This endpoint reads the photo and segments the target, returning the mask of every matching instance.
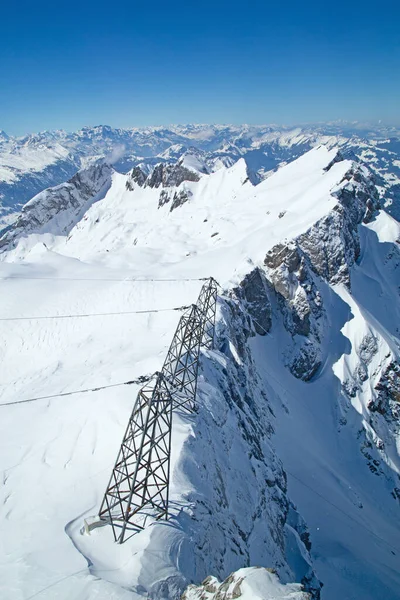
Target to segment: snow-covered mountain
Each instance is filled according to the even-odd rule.
[[[167,154],[152,169],[143,158],[125,175],[101,159],[71,179],[35,197],[0,239],[0,325],[4,342],[0,350],[0,403],[5,404],[37,398],[31,402],[2,406],[0,519],[4,546],[0,562],[0,589],[5,600],[35,597],[85,600],[153,598],[160,599],[239,598],[336,600],[341,597],[367,600],[400,599],[399,547],[400,455],[399,419],[400,377],[400,224],[380,207],[382,200],[369,169],[347,157],[345,145],[331,139],[305,153],[303,133],[297,132],[301,156],[293,161],[294,136],[279,137],[279,147],[292,153],[287,163],[255,185],[254,171],[245,156],[228,166],[210,167],[209,154],[218,146],[234,153],[225,128],[173,128],[173,144],[162,149],[167,133],[158,129],[158,152]],[[215,349],[203,351],[196,414],[174,411],[169,522],[155,521],[122,545],[114,544],[110,526],[83,533],[83,520],[98,511],[141,378],[160,369],[180,315],[178,308],[196,301],[203,277],[215,276],[221,286],[218,304]],[[250,129],[236,128],[235,148],[247,143]],[[260,138],[277,135],[267,130]],[[132,314],[149,309],[161,312]]]
[[[97,201],[104,196],[111,184],[113,169],[108,163],[100,160],[74,175],[70,180],[53,188],[48,189],[38,194],[22,207],[21,214],[13,224],[4,234],[0,241],[0,247],[9,245],[12,239],[18,239],[21,235],[25,236],[31,232],[42,233],[48,231],[52,233],[67,234],[93,202]]]
[[[199,586],[191,585],[187,591],[182,595],[182,600],[229,600],[240,598],[243,600],[310,600],[310,595],[302,590],[302,587],[298,584],[290,584],[282,585],[274,572],[271,570],[260,568],[244,568],[235,573],[230,575],[226,580],[221,583],[214,577],[209,577]]]
[[[185,153],[200,154],[209,172],[234,164],[241,156],[245,159],[254,181],[264,178],[279,165],[289,162],[319,144],[340,145],[348,155],[354,155],[365,162],[377,177],[381,192],[386,198],[389,212],[400,218],[400,130],[394,127],[373,126],[344,122],[298,127],[256,126],[193,125],[134,129],[116,129],[108,126],[86,127],[76,132],[68,133],[64,131],[44,132],[17,138],[7,136],[4,132],[0,132],[0,226],[6,226],[14,221],[23,204],[35,195],[45,189],[62,183],[76,172],[102,157],[113,163],[116,170],[123,173],[140,164],[152,169],[157,163],[175,161]]]

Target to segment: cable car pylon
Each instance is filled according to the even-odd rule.
[[[148,516],[158,519],[168,518],[172,421],[173,409],[180,408],[192,412],[195,408],[200,352],[202,347],[213,348],[217,294],[217,282],[211,277],[203,284],[196,304],[192,305],[181,317],[176,330],[161,371],[155,374],[154,383],[143,387],[139,390],[99,512],[100,524],[111,524],[115,541],[122,543],[143,527]]]

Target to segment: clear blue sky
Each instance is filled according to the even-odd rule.
[[[215,0],[187,1],[176,0],[154,1],[52,0],[5,0],[0,11],[0,128],[11,134],[58,128],[73,130],[84,125],[105,124],[122,127],[196,122],[211,123],[297,123],[339,119],[378,120],[400,124],[400,4],[398,0],[363,1],[251,0],[239,2]]]

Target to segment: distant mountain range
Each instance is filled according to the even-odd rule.
[[[323,144],[330,148],[338,146],[344,156],[356,159],[368,165],[375,176],[377,186],[388,212],[400,219],[400,128],[358,123],[336,122],[295,127],[285,127],[273,125],[250,126],[246,125],[179,125],[175,126],[122,129],[105,126],[85,127],[78,131],[69,133],[62,130],[42,132],[21,137],[11,137],[0,130],[0,227],[4,228],[16,220],[23,205],[40,192],[68,180],[79,170],[102,158],[111,163],[118,172],[125,173],[137,165],[148,175],[157,163],[176,162],[181,156],[191,154],[197,157],[211,173],[223,166],[230,166],[243,157],[246,162],[250,178],[255,182],[268,177],[277,167],[290,162],[314,147]]]

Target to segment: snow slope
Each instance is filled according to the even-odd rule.
[[[274,574],[265,569],[259,568],[248,568],[246,569],[241,569],[227,578],[222,584],[216,578],[208,577],[201,586],[191,586],[183,596],[183,600],[227,600],[231,598],[240,598],[244,600],[308,600],[309,595],[301,591],[301,586],[294,584],[282,585]]]
[[[125,129],[117,129],[107,126],[85,127],[77,132],[48,131],[15,138],[0,133],[0,226],[7,226],[14,221],[24,203],[47,187],[61,184],[78,170],[89,166],[92,162],[105,157],[114,164],[117,171],[124,173],[142,163],[150,170],[156,163],[179,159],[185,153],[189,153],[192,161],[201,154],[201,162],[208,172],[232,165],[241,157],[245,159],[253,180],[257,181],[266,177],[279,166],[295,159],[312,148],[322,143],[330,147],[339,146],[346,152],[366,163],[376,175],[378,184],[392,214],[399,216],[399,186],[400,178],[399,157],[399,130],[394,127],[356,123],[337,122],[295,127],[279,127],[275,125],[250,126],[246,125],[186,125]]]
[[[224,290],[219,301],[216,350],[204,354],[197,415],[174,415],[170,523],[154,523],[121,547],[114,544],[108,526],[82,536],[83,519],[97,511],[140,383],[1,407],[1,537],[4,545],[0,566],[0,591],[5,599],[27,600],[32,597],[86,600],[105,598],[177,598],[188,583],[198,584],[209,574],[221,580],[243,566],[275,567],[283,584],[298,581],[317,599],[322,580],[322,600],[400,598],[398,535],[399,441],[391,392],[379,399],[380,411],[372,410],[377,399],[376,380],[383,386],[399,356],[399,266],[395,244],[400,235],[398,223],[383,212],[361,222],[372,193],[366,173],[347,160],[336,160],[336,152],[321,145],[253,187],[244,160],[210,174],[200,173],[198,182],[185,180],[176,188],[141,185],[128,176],[112,172],[110,186],[82,215],[72,212],[67,235],[59,226],[68,207],[61,205],[56,220],[9,231],[0,255],[1,319],[113,313],[101,316],[0,321],[3,339],[0,367],[0,403],[100,387],[138,379],[160,368],[180,315],[178,310],[140,314],[114,314],[125,311],[178,308],[196,300],[202,277],[215,276]],[[314,350],[319,359],[310,381],[292,367],[305,346]],[[300,263],[279,261],[296,246]],[[337,262],[320,261],[328,250]],[[173,208],[175,194],[181,194],[182,203]],[[304,235],[320,253],[308,248]],[[369,349],[367,333],[375,340]],[[274,579],[277,593],[285,593]]]
[[[209,275],[209,265],[213,264],[212,274],[222,283],[237,282],[248,270],[248,260],[261,261],[266,251],[280,241],[301,234],[333,207],[336,198],[330,194],[351,166],[350,160],[334,164],[325,174],[322,169],[334,158],[336,151],[322,147],[307,154],[255,187],[249,182],[245,162],[241,159],[233,167],[202,176],[199,182],[184,181],[179,188],[189,191],[190,200],[177,210],[170,211],[169,202],[159,208],[160,189],[136,186],[133,192],[126,190],[126,177],[115,172],[113,184],[102,202],[94,204],[85,216],[85,222],[76,225],[67,238],[54,239],[54,246],[48,237],[44,238],[48,247],[82,260],[95,260],[109,266],[135,266],[142,261],[147,276],[168,266],[168,274],[172,276],[177,272],[189,275],[195,273],[200,277]],[[23,233],[17,249],[7,255],[6,261],[21,259],[37,241],[36,237]],[[225,261],[213,260],[213,254],[217,258],[223,252]],[[144,254],[153,254],[144,261]]]

